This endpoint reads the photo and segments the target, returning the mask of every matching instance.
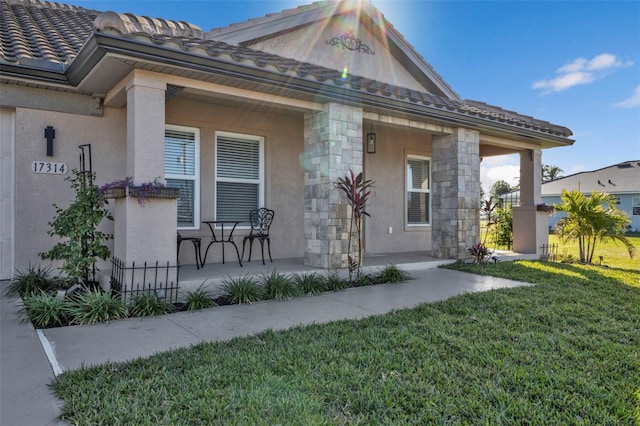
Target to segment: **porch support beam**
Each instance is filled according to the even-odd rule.
[[[350,210],[341,193],[333,185],[337,179],[346,175],[352,170],[357,174],[361,172],[363,163],[362,142],[362,108],[333,103],[327,103],[322,112],[306,114],[304,131],[305,147],[304,157],[305,201],[304,219],[305,235],[305,248],[304,261],[305,265],[322,268],[342,268],[347,266]]]
[[[432,255],[439,258],[456,259],[462,259],[468,257],[467,249],[479,241],[480,233],[479,226],[480,178],[479,131],[462,128],[456,128],[451,135],[441,136],[433,136],[432,141],[432,222]]]
[[[536,205],[542,202],[541,194],[542,174],[542,153],[540,149],[520,151],[520,205],[513,208],[513,247],[515,252],[541,255],[541,246],[548,243],[548,217],[546,212],[537,212]]]
[[[176,245],[177,201],[173,199],[152,198],[142,205],[138,203],[137,197],[129,196],[115,200],[114,221],[114,256],[123,261],[129,266],[134,262],[139,266],[146,262],[166,266],[168,261],[173,266],[176,262]],[[127,105],[127,145],[126,166],[127,176],[132,177],[135,185],[153,181],[158,177],[164,182],[164,137],[165,115],[165,94],[166,84],[134,71],[126,83]]]

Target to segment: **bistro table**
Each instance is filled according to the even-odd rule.
[[[211,232],[211,239],[206,249],[204,257],[201,260],[201,267],[204,267],[210,246],[215,243],[222,243],[222,263],[225,264],[225,251],[224,249],[225,243],[231,243],[235,248],[240,266],[242,267],[242,260],[237,246],[233,239],[233,234],[240,221],[216,220],[211,221],[205,221],[201,222],[208,226]],[[227,230],[231,227],[227,236],[225,238],[225,226]],[[219,234],[216,234],[216,228],[218,228]]]

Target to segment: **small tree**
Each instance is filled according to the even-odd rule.
[[[508,251],[512,248],[513,240],[513,217],[512,208],[509,203],[507,206],[497,209],[496,214],[494,235],[493,235],[495,246],[506,246]]]
[[[362,237],[361,233],[362,225],[362,220],[364,216],[370,216],[366,209],[368,198],[370,194],[369,189],[373,187],[374,182],[370,180],[364,180],[362,172],[357,175],[351,170],[349,175],[339,179],[335,182],[335,186],[343,192],[348,202],[351,209],[351,214],[349,231],[348,254],[348,263],[350,282],[354,281],[353,273],[356,274],[355,280],[360,279],[362,272]],[[357,247],[352,251],[352,242],[355,228],[355,235],[357,243]]]
[[[513,191],[513,187],[509,183],[504,180],[498,180],[491,186],[490,190],[490,194],[491,198],[498,200],[500,197],[500,195],[507,194]]]
[[[561,197],[562,203],[554,205],[555,211],[566,212],[566,216],[560,219],[556,225],[555,231],[563,241],[578,241],[579,248],[580,262],[585,263],[592,263],[594,253],[597,242],[618,241],[622,242],[627,249],[630,257],[634,257],[635,248],[625,235],[626,227],[630,222],[626,214],[615,206],[616,198],[608,193],[593,191],[590,196],[586,196],[578,190],[568,191],[564,190]]]
[[[91,280],[95,280],[95,264],[98,259],[106,260],[110,255],[109,248],[103,243],[112,238],[112,235],[96,230],[104,218],[111,218],[107,209],[100,203],[97,186],[88,184],[86,174],[73,169],[73,177],[66,178],[75,192],[75,199],[65,210],[53,204],[56,211],[56,218],[48,224],[52,227],[47,233],[51,236],[56,236],[61,239],[50,251],[40,254],[42,259],[57,260],[64,261],[61,269],[69,277],[86,284]]]

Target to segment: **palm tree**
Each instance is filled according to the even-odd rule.
[[[563,170],[557,166],[544,164],[542,167],[542,179],[543,183],[551,181],[556,179],[560,177]]]
[[[562,241],[573,241],[577,240],[579,245],[580,259],[581,263],[592,263],[596,242],[618,241],[622,242],[628,250],[630,257],[633,257],[636,249],[625,236],[626,226],[631,222],[625,213],[616,207],[616,198],[610,194],[606,193],[593,191],[589,197],[577,190],[571,191],[562,190],[562,203],[554,205],[555,211],[566,212],[566,216],[560,219],[556,225],[556,232]]]

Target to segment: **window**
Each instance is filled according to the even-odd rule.
[[[407,184],[407,225],[428,225],[430,221],[430,158],[418,156],[410,155],[407,158],[406,174]]]
[[[632,215],[636,216],[640,216],[640,197],[636,197],[632,198]]]
[[[199,129],[168,125],[165,128],[165,178],[169,187],[181,189],[177,202],[178,216],[177,228],[182,229],[196,229],[200,224],[199,212]]]
[[[216,136],[216,179],[215,198],[216,220],[244,221],[248,220],[249,211],[264,206],[264,187],[263,174],[264,168],[264,141],[262,137],[218,132]]]

